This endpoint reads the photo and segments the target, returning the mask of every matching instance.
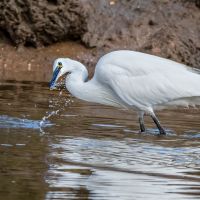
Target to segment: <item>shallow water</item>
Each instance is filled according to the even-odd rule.
[[[57,199],[96,199],[100,200],[118,199],[129,200],[156,199],[200,199],[200,111],[183,109],[159,112],[158,115],[161,122],[167,128],[168,136],[159,136],[151,120],[147,116],[145,120],[148,127],[147,133],[139,134],[137,119],[134,113],[113,108],[84,102],[75,99],[65,92],[50,91],[46,84],[24,83],[7,82],[0,85],[0,199],[8,200]]]

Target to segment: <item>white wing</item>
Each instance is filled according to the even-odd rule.
[[[104,68],[106,68],[103,66],[110,64],[117,67],[117,66],[122,69],[124,74],[131,76],[136,76],[145,75],[153,72],[157,72],[161,70],[164,74],[167,71],[173,71],[180,68],[184,69],[188,67],[184,65],[173,61],[168,59],[163,58],[139,52],[124,50],[118,50],[120,51],[115,51],[107,54],[102,57],[98,62],[95,70],[96,74],[100,73],[100,71]]]
[[[127,51],[116,51],[105,56],[101,58],[97,65],[95,73],[95,77],[97,80],[111,89],[127,104],[136,107],[140,109],[145,109],[149,107],[154,107],[165,104],[185,98],[190,97],[195,97],[200,96],[200,75],[188,70],[186,66],[169,60],[154,56],[137,52]]]

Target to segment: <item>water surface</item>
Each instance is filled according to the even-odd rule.
[[[168,132],[167,136],[159,136],[150,118],[146,117],[145,121],[148,128],[147,133],[141,135],[138,131],[138,123],[135,113],[116,109],[111,107],[88,103],[74,99],[64,91],[50,91],[46,84],[6,82],[0,84],[0,199],[8,200],[43,199],[96,199],[100,200],[119,199],[127,200],[138,199],[177,199],[200,199],[200,111],[195,109],[166,110],[158,113],[159,119]]]

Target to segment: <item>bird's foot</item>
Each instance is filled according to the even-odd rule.
[[[145,133],[146,131],[144,124],[140,124],[140,133]]]
[[[144,128],[142,129],[140,129],[140,133],[146,133],[146,129]]]
[[[163,129],[159,129],[160,136],[161,135],[166,135],[166,131]]]
[[[141,131],[140,129],[139,133],[142,134],[147,132],[145,131]]]

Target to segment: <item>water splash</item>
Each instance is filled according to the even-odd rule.
[[[51,111],[47,111],[45,116],[43,116],[41,121],[40,122],[40,132],[43,134],[45,134],[44,127],[43,125],[45,124],[47,120],[56,115],[61,115],[61,112],[64,111],[66,106],[70,105],[73,101],[74,100],[70,99],[71,95],[69,94],[66,96],[61,95],[63,94],[63,90],[60,90],[59,93],[59,95],[54,96],[50,99],[49,100],[49,108],[53,110]]]
[[[43,117],[39,124],[40,128],[40,133],[45,134],[45,131],[42,129],[46,127],[44,126],[49,118],[54,115],[57,115],[59,112],[59,110],[55,110],[57,111],[51,111],[48,115]]]
[[[40,129],[41,125],[40,125],[41,121],[39,120],[34,120],[22,118],[7,116],[9,115],[0,115],[0,128],[17,128],[34,129]],[[48,127],[54,125],[52,124],[51,124],[47,119],[42,125],[44,127]]]

